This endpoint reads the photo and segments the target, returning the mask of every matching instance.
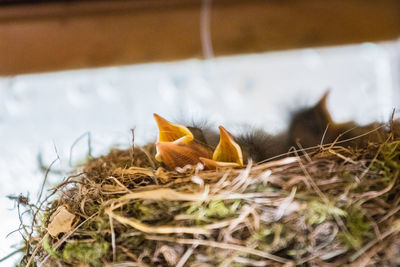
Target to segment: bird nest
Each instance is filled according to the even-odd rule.
[[[74,173],[51,191],[47,201],[38,206],[21,203],[31,208],[33,219],[32,228],[26,228],[24,255],[21,266],[257,266],[342,266],[346,264],[353,266],[377,265],[392,266],[400,264],[400,183],[398,178],[400,170],[400,140],[388,138],[387,142],[370,144],[356,149],[346,148],[339,145],[326,145],[305,151],[294,151],[289,155],[276,160],[255,164],[250,161],[242,168],[219,168],[212,170],[203,170],[203,165],[181,168],[171,171],[164,169],[154,159],[156,152],[155,145],[150,145],[123,150],[113,149],[106,155],[90,159]]]

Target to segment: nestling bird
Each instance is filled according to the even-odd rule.
[[[280,155],[284,154],[288,151],[290,147],[288,141],[288,136],[286,132],[284,132],[274,135],[269,134],[262,129],[255,129],[248,132],[242,134],[238,136],[237,140],[238,144],[242,147],[244,156],[247,162],[250,158],[254,162],[258,162]]]
[[[203,157],[199,159],[204,163],[206,167],[238,167],[243,166],[244,162],[243,161],[243,155],[241,147],[235,140],[233,136],[223,127],[219,125],[220,135],[220,141],[215,149],[211,159]]]
[[[204,142],[205,138],[201,129],[197,128],[192,128],[192,130],[185,126],[174,124],[170,122],[155,113],[154,117],[157,123],[159,131],[158,139],[156,145],[157,152],[156,156],[156,160],[163,163],[167,168],[172,170],[178,167],[183,167],[187,165],[195,165],[201,162],[208,168],[221,167],[235,167],[243,165],[243,158],[241,149],[232,136],[226,129],[220,126],[220,137],[218,145],[215,148]],[[195,132],[196,136],[192,133]]]
[[[296,147],[300,144],[303,148],[312,147],[321,144],[333,143],[340,135],[343,138],[350,138],[351,136],[350,131],[357,126],[354,122],[349,122],[337,124],[333,120],[327,108],[327,99],[329,92],[326,92],[317,103],[317,104],[309,108],[300,110],[293,115],[289,124],[288,131],[289,145]]]
[[[329,92],[326,92],[318,102],[312,107],[300,110],[293,115],[288,130],[288,145],[296,147],[300,144],[303,148],[316,146],[322,144],[336,143],[341,146],[354,148],[361,147],[365,147],[370,142],[383,143],[391,134],[394,139],[400,132],[400,120],[391,120],[391,129],[387,129],[386,124],[380,123],[374,123],[364,126],[357,125],[354,121],[339,123],[334,122],[327,108],[326,102]]]
[[[156,159],[161,162],[169,169],[174,169],[177,167],[182,167],[188,164],[194,165],[201,161],[207,168],[224,167],[239,167],[244,165],[250,159],[254,162],[258,162],[271,157],[288,152],[287,137],[285,133],[276,136],[270,135],[260,129],[243,134],[236,138],[223,127],[219,125],[219,139],[217,133],[208,128],[203,128],[196,126],[188,127],[171,123],[158,115],[154,114],[159,130],[159,137],[157,143],[157,152]],[[210,156],[210,151],[213,151],[212,156]],[[214,140],[218,139],[218,143]]]
[[[200,162],[204,164],[206,168],[225,167],[240,167],[247,163],[250,159],[254,162],[259,162],[273,157],[284,156],[291,148],[300,146],[304,148],[312,147],[322,144],[334,143],[341,140],[340,145],[353,147],[364,146],[370,141],[383,142],[389,135],[388,129],[382,127],[377,131],[373,131],[364,138],[355,138],[383,125],[374,123],[366,126],[358,126],[355,122],[335,123],[332,118],[327,108],[326,102],[328,95],[328,91],[314,106],[300,110],[294,113],[289,123],[288,130],[276,135],[270,135],[260,128],[240,135],[236,138],[223,127],[219,125],[219,135],[211,129],[197,126],[189,127],[171,123],[158,115],[154,114],[159,130],[159,136],[156,144],[157,150],[156,159],[161,162],[169,169],[173,169],[187,165],[195,165]],[[395,134],[400,135],[400,121],[396,121],[391,124]]]
[[[192,126],[192,127],[175,124],[170,122],[158,115],[154,114],[159,130],[159,136],[156,144],[157,150],[156,159],[161,162],[169,169],[173,169],[187,165],[194,165],[200,162],[209,168],[222,167],[235,167],[242,166],[251,159],[254,162],[258,162],[287,153],[291,146],[295,146],[299,141],[305,147],[313,146],[319,144],[328,124],[333,125],[325,132],[326,142],[333,141],[339,131],[350,126],[346,124],[334,124],[326,108],[326,100],[327,94],[325,94],[315,106],[295,113],[290,123],[289,130],[276,135],[267,134],[263,129],[256,129],[242,134],[235,138],[222,126],[219,127],[220,132],[219,139],[217,133],[206,127]]]
[[[157,153],[155,157],[157,161],[162,162],[169,169],[174,169],[177,167],[182,167],[189,164],[191,165],[195,165],[200,162],[199,158],[204,157],[208,158],[212,156],[212,151],[210,147],[194,138],[193,134],[187,127],[172,123],[154,113],[154,117],[158,126],[159,132],[156,147]]]

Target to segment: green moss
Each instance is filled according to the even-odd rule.
[[[186,214],[194,215],[197,220],[206,220],[209,218],[220,218],[224,219],[236,213],[241,203],[241,200],[226,201],[218,200],[212,200],[205,206],[200,203],[196,203],[192,205],[187,209]]]
[[[155,208],[156,208],[154,204],[150,205],[145,205],[141,202],[143,201],[135,201],[133,204],[133,208],[135,217],[140,219],[141,220],[150,220],[154,218],[154,212]]]
[[[274,251],[286,246],[288,242],[288,237],[285,225],[281,223],[274,223],[267,226],[262,226],[259,231],[255,232],[250,240],[258,240],[258,249],[265,251]]]
[[[172,220],[175,213],[179,211],[179,209],[175,210],[171,207],[180,207],[180,203],[177,201],[167,201],[169,202],[161,201],[156,201],[146,202],[137,200],[126,207],[125,216],[137,218],[141,221],[145,221],[149,222],[162,220],[165,221]]]
[[[101,259],[107,252],[109,248],[109,243],[103,240],[99,240],[95,242],[89,242],[79,241],[66,244],[63,250],[63,257],[66,261],[71,262],[76,261],[93,266],[101,266]]]
[[[126,247],[132,247],[137,248],[139,247],[146,241],[145,236],[144,234],[139,234],[134,236],[133,237],[131,232],[122,232],[119,236],[117,240],[117,241],[121,243],[126,244]]]
[[[94,234],[98,232],[103,232],[101,231],[107,230],[107,232],[110,228],[109,220],[107,216],[103,214],[102,216],[98,216],[93,219],[87,226],[87,230],[92,231]]]
[[[371,225],[366,218],[365,214],[360,207],[356,206],[352,206],[347,211],[346,221],[346,225],[348,232],[341,232],[339,236],[343,239],[346,244],[351,247],[357,249],[361,247],[365,238],[371,238],[373,235],[371,231],[372,226]]]
[[[269,237],[273,234],[273,232],[271,228],[271,227],[267,228],[262,228],[258,231],[254,233],[253,237],[257,240],[261,240],[265,239]]]
[[[346,216],[346,212],[340,208],[336,207],[332,204],[326,205],[328,204],[323,203],[318,200],[311,200],[307,205],[306,209],[304,210],[306,217],[306,223],[309,225],[316,225],[320,224],[324,222],[328,219],[331,219],[333,215],[342,216]]]
[[[380,191],[384,189],[392,183],[395,178],[395,174],[400,171],[400,141],[394,141],[396,142],[385,143],[381,145],[378,152],[378,156],[372,161],[370,166],[370,170],[378,175],[374,177],[374,180],[369,183],[363,183],[364,186],[360,188],[359,192],[361,193],[369,191]],[[382,196],[383,199],[387,199],[387,197],[392,193],[388,192]]]
[[[43,241],[42,245],[44,250],[50,255],[54,258],[60,258],[60,256],[61,256],[59,252],[53,248],[52,247],[50,244],[49,236],[47,234],[43,240]]]
[[[305,254],[309,253],[309,252],[307,248],[302,248],[300,249],[296,249],[288,250],[286,254],[290,256],[298,258],[304,256],[302,255],[307,255]]]
[[[240,203],[239,199],[227,205],[222,201],[220,200],[213,200],[215,201],[210,201],[206,214],[207,217],[218,218],[225,218],[230,215],[235,213]]]
[[[264,184],[260,183],[262,184],[257,184],[256,188],[255,188],[254,192],[263,192],[267,191],[268,188],[269,190],[269,186],[265,184]]]
[[[387,166],[393,169],[399,170],[400,168],[400,141],[395,141],[397,142],[386,143],[382,144],[381,148],[380,149],[380,156]]]
[[[376,171],[390,182],[393,176],[393,172],[400,170],[400,141],[395,141],[397,142],[385,143],[380,146],[378,158],[372,163],[371,169]]]

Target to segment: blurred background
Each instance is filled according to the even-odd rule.
[[[37,1],[0,0],[0,240],[0,258],[6,257],[22,245],[19,232],[10,233],[21,226],[13,201],[6,196],[22,194],[35,201],[44,177],[44,170],[56,159],[45,188],[50,188],[66,176],[76,164],[82,161],[89,152],[96,156],[105,153],[113,146],[127,148],[132,142],[131,128],[135,129],[135,144],[142,144],[155,140],[156,134],[152,113],[156,112],[172,121],[187,122],[206,120],[215,125],[222,124],[234,133],[239,132],[245,127],[262,127],[272,133],[285,130],[291,112],[316,102],[329,89],[328,107],[336,121],[356,120],[360,125],[376,121],[387,121],[394,108],[400,108],[400,1],[394,0],[300,0],[296,1],[282,0],[125,0]],[[0,265],[13,266],[19,255],[14,255]]]

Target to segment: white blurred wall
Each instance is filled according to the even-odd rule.
[[[85,132],[91,132],[93,154],[105,153],[112,145],[128,146],[131,140],[130,128],[135,127],[136,142],[142,143],[154,140],[156,136],[155,125],[151,114],[155,112],[173,121],[208,119],[217,124],[223,124],[234,132],[240,129],[239,125],[261,126],[274,133],[284,129],[290,112],[301,106],[311,105],[329,88],[331,92],[328,103],[335,119],[339,121],[353,119],[363,124],[376,120],[387,120],[394,106],[400,107],[399,66],[399,42],[380,44],[364,44],[348,46],[300,50],[219,58],[208,61],[191,60],[168,63],[151,64],[6,77],[0,77],[0,219],[0,258],[12,251],[9,246],[21,240],[17,232],[5,239],[5,235],[18,227],[18,218],[12,202],[4,197],[8,195],[30,192],[30,196],[35,199],[44,175],[38,170],[37,157],[40,152],[47,165],[56,157],[55,147],[60,158],[53,168],[68,171],[71,144]],[[82,139],[73,150],[73,161],[81,160],[88,149],[86,139]],[[62,177],[54,176],[49,179],[49,187],[59,181]],[[8,262],[12,265],[14,258]]]

